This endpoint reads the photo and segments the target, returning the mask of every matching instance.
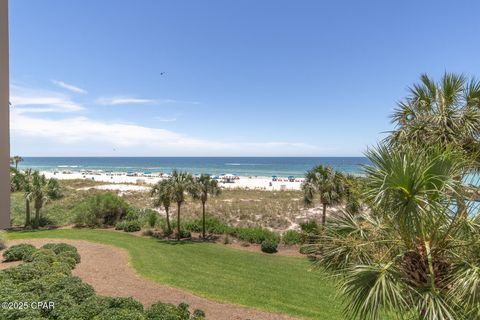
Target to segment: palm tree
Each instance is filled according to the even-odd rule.
[[[462,179],[456,178],[470,174],[471,160],[461,151],[451,148],[435,147],[419,149],[415,147],[393,148],[389,146],[380,146],[366,154],[373,165],[365,168],[367,188],[365,195],[372,206],[371,210],[355,215],[347,213],[332,219],[321,238],[316,251],[316,263],[338,276],[339,290],[350,301],[346,306],[346,317],[350,319],[379,319],[387,313],[393,313],[409,319],[478,319],[480,315],[480,267],[480,214],[476,202],[467,202],[470,214],[461,219],[455,207],[457,199],[456,191],[461,189]]]
[[[344,177],[340,172],[334,171],[331,167],[319,165],[314,167],[306,173],[304,182],[302,185],[302,189],[304,193],[304,201],[306,205],[311,205],[314,201],[315,195],[319,194],[320,201],[323,207],[322,214],[322,225],[325,225],[326,221],[326,212],[327,206],[339,204],[343,199],[345,190],[344,189]]]
[[[463,75],[445,73],[440,82],[436,82],[423,73],[420,78],[420,83],[412,85],[409,96],[399,103],[392,116],[392,121],[397,127],[387,139],[391,143],[398,146],[414,144],[419,147],[435,144],[440,144],[445,148],[452,145],[460,146],[467,154],[473,155],[480,150],[479,136],[480,132],[480,82],[473,78],[469,79]]]
[[[54,178],[50,178],[48,181],[46,188],[47,190],[47,196],[51,199],[58,199],[62,197],[63,197],[62,190],[62,189],[58,180]]]
[[[47,181],[44,175],[40,175],[39,171],[35,171],[32,176],[31,190],[29,194],[30,201],[33,201],[34,206],[35,210],[35,215],[34,228],[38,228],[40,223],[40,211],[44,205],[48,200],[48,196],[46,188],[47,184]]]
[[[26,169],[23,175],[22,184],[22,189],[24,193],[25,205],[25,227],[31,226],[31,216],[30,209],[31,211],[30,205],[32,198],[32,170],[30,169]]]
[[[195,182],[194,198],[199,199],[202,203],[202,236],[204,240],[206,237],[206,216],[205,209],[207,200],[209,195],[216,196],[220,194],[220,189],[216,180],[210,178],[210,176],[202,174]]]
[[[10,162],[12,163],[12,160],[15,166],[15,169],[18,170],[18,164],[24,160],[21,156],[16,156],[12,157]]]
[[[181,236],[181,227],[180,222],[181,206],[184,202],[187,193],[191,193],[194,186],[194,182],[193,177],[190,173],[184,172],[179,172],[176,170],[174,170],[171,177],[169,179],[171,184],[172,192],[172,200],[177,203],[177,239],[180,240]]]
[[[22,188],[24,180],[24,174],[23,174],[14,168],[12,166],[10,169],[10,191],[13,192],[14,192],[22,190]]]
[[[151,195],[155,197],[154,200],[154,206],[159,207],[163,206],[165,210],[166,214],[167,230],[168,234],[171,234],[171,227],[169,215],[169,211],[171,204],[173,200],[173,185],[171,179],[163,180],[158,182],[152,187],[151,191]]]

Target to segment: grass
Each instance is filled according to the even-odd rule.
[[[8,239],[53,238],[80,239],[111,245],[125,249],[129,252],[130,264],[140,275],[149,280],[187,290],[201,296],[218,301],[243,305],[272,312],[288,314],[299,317],[314,319],[342,319],[342,306],[335,296],[335,289],[329,277],[320,271],[312,271],[310,263],[304,258],[296,258],[241,251],[210,243],[164,241],[105,230],[79,229],[57,229],[59,230],[8,232]]]
[[[65,225],[73,223],[74,215],[71,209],[88,196],[106,191],[101,191],[92,189],[87,191],[80,191],[76,189],[101,184],[90,180],[70,180],[68,181],[60,181],[62,188],[62,192],[64,195],[61,199],[48,201],[42,209],[42,215],[48,218],[58,225]],[[15,192],[11,194],[11,217],[13,225],[23,225],[25,221],[25,201],[23,192]],[[33,217],[34,212],[33,204],[31,207]]]
[[[274,191],[237,189],[233,190],[224,189],[219,197],[210,197],[207,203],[207,210],[210,215],[219,218],[230,226],[253,227],[267,227],[276,230],[284,230],[290,226],[291,222],[298,222],[298,217],[304,217],[303,197],[301,191]],[[73,207],[88,196],[106,191],[91,189],[87,191],[77,189],[105,184],[100,182],[88,180],[61,180],[60,183],[64,194],[63,198],[48,202],[42,210],[42,215],[50,219],[57,225],[66,225],[74,222]],[[11,214],[14,226],[24,224],[25,204],[22,192],[11,193]],[[148,192],[125,192],[123,196],[132,206],[139,208],[153,208],[152,199]],[[182,207],[182,217],[184,221],[198,218],[201,214],[201,203],[188,198],[186,202]],[[172,214],[176,209],[174,204],[171,209]]]

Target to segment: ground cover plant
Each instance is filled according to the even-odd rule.
[[[71,271],[80,260],[76,247],[62,243],[51,243],[37,249],[29,245],[21,244],[13,246],[4,252],[4,257],[11,260],[24,260],[23,264],[0,271],[0,300],[5,301],[12,301],[11,307],[7,304],[0,309],[0,318],[8,320],[23,319],[50,319],[69,320],[73,319],[84,320],[108,320],[112,319],[123,320],[137,319],[142,320],[170,319],[183,320],[196,320],[205,319],[204,311],[196,310],[191,314],[186,304],[174,305],[157,302],[144,311],[142,304],[131,298],[121,298],[101,297],[96,295],[93,288],[77,277],[71,275]],[[32,252],[26,256],[21,254],[14,257],[10,254],[21,249],[23,253],[27,247]],[[13,302],[22,304],[23,307],[14,307]],[[34,307],[30,307],[30,303],[35,303]]]
[[[127,250],[130,258],[129,263],[140,275],[150,280],[190,291],[195,294],[221,302],[239,304],[267,311],[288,314],[294,316],[313,319],[343,319],[341,315],[342,304],[335,297],[335,291],[332,280],[322,272],[309,272],[310,265],[307,259],[263,254],[232,249],[222,245],[203,242],[173,241],[134,236],[127,233],[92,229],[58,229],[27,232],[8,232],[9,239],[35,238],[57,238],[82,239],[119,247]]]

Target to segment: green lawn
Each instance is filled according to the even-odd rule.
[[[75,229],[71,230],[56,230],[29,232],[8,232],[8,239],[53,238],[82,239],[116,246],[128,250],[130,258],[130,265],[142,276],[156,282],[188,290],[198,295],[219,301],[233,303],[279,313],[283,313],[305,318],[324,319],[342,319],[341,313],[342,307],[338,299],[335,299],[335,290],[329,277],[316,270],[312,272],[310,263],[304,258],[284,257],[236,250],[217,244],[185,242],[180,244],[105,230]]]

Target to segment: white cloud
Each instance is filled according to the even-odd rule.
[[[84,94],[88,93],[87,92],[87,91],[83,89],[73,85],[65,83],[66,82],[55,80],[51,80],[53,84],[75,93]]]
[[[96,100],[97,104],[104,105],[113,105],[140,104],[144,105],[153,104],[171,104],[175,103],[180,104],[192,104],[196,105],[201,103],[194,101],[186,101],[171,99],[155,99],[139,98],[124,96],[116,96],[114,97],[101,97]]]
[[[160,122],[173,122],[177,121],[177,118],[167,118],[159,117],[155,117],[154,119]]]
[[[281,155],[318,154],[321,150],[317,147],[301,143],[279,142],[253,143],[234,142],[230,143],[194,138],[165,129],[148,127],[135,124],[121,123],[114,123],[96,120],[85,117],[72,117],[61,119],[52,119],[38,118],[13,110],[11,116],[11,127],[13,141],[19,140],[28,141],[28,144],[34,146],[46,143],[49,150],[42,150],[48,155],[83,155],[87,154],[106,155],[111,155],[113,149],[122,150],[122,155],[140,156],[144,155],[161,156],[159,155],[174,156],[242,155]],[[18,150],[26,154],[32,154],[28,150]]]
[[[131,97],[102,97],[98,99],[97,98],[97,103],[103,105],[114,105],[133,104],[152,104],[156,103],[156,100],[152,99],[133,98]]]
[[[50,91],[33,89],[12,85],[11,88],[11,95],[10,100],[14,108],[20,111],[27,112],[74,112],[84,110],[83,106],[73,101],[69,96],[59,93]],[[24,108],[24,106],[28,106],[28,108]]]

